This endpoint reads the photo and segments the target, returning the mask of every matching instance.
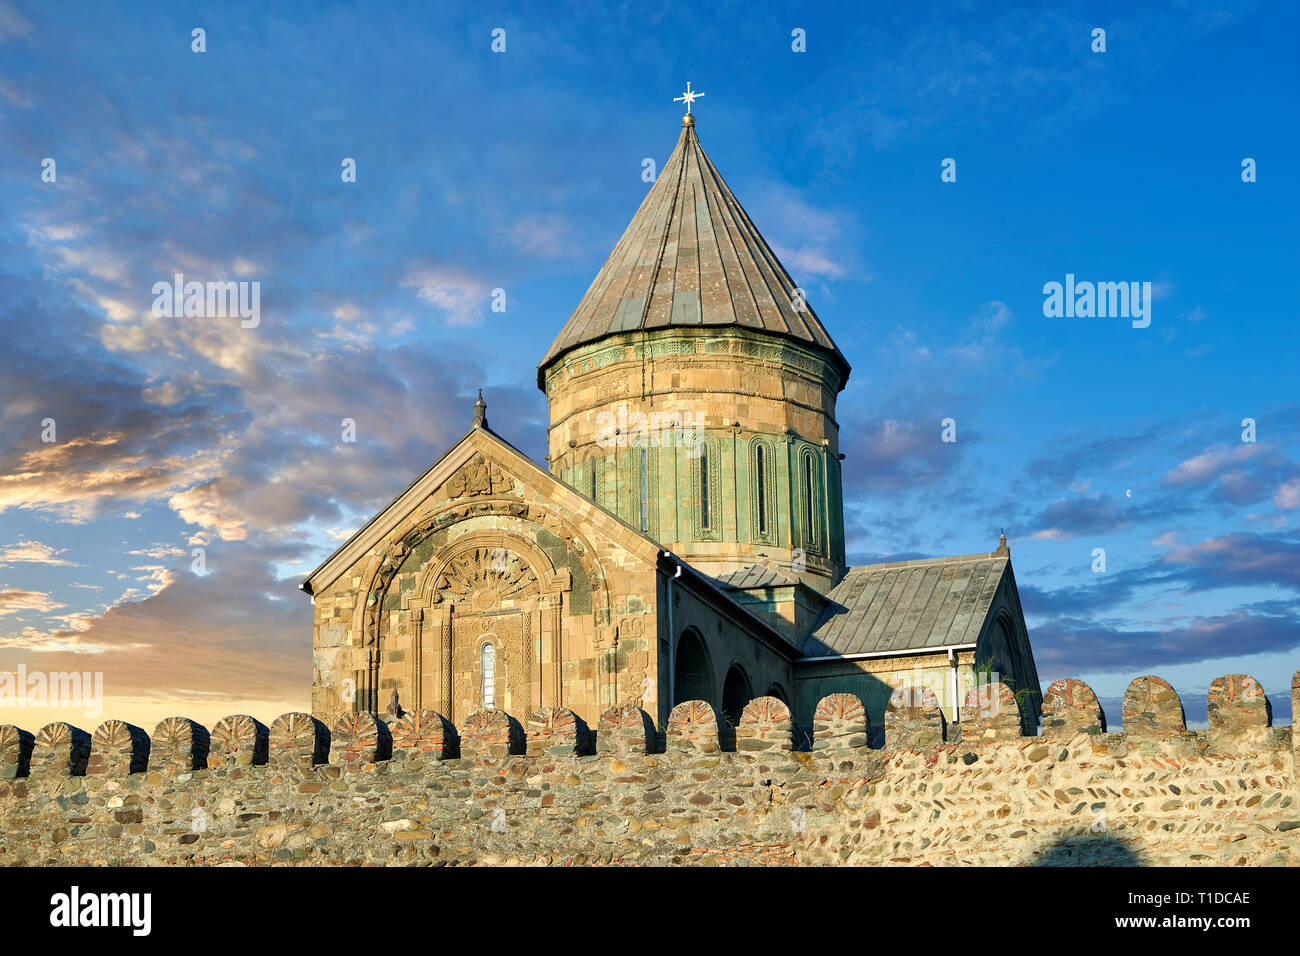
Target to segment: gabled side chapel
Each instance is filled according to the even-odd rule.
[[[876,729],[894,690],[922,683],[935,690],[948,722],[961,720],[960,704],[976,671],[995,670],[1019,697],[1026,732],[1034,732],[1040,688],[1005,539],[990,553],[857,567],[846,567],[837,397],[850,375],[850,365],[702,149],[688,112],[676,147],[617,245],[537,368],[550,411],[548,468],[533,462],[490,428],[481,395],[469,431],[302,583],[315,602],[313,712],[435,710],[455,724],[481,708],[499,708],[523,722],[536,708],[565,706],[594,728],[603,709],[635,701],[663,728],[675,702],[705,699],[733,724],[747,701],[765,694],[785,700],[803,730],[821,696],[843,690],[860,696]],[[630,421],[671,423],[651,433],[610,424]]]

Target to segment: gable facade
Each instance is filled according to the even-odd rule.
[[[594,721],[600,710],[622,699],[619,684],[656,677],[653,615],[658,576],[658,547],[543,471],[485,428],[476,428],[306,581],[315,603],[313,710],[322,713],[362,710],[384,715],[393,703],[403,710],[432,709],[454,722],[488,705],[524,717],[539,707],[566,707]]]

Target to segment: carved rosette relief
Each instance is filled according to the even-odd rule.
[[[603,581],[603,576],[590,547],[575,530],[563,522],[549,507],[517,501],[485,501],[446,508],[426,518],[415,527],[391,541],[371,580],[362,617],[363,645],[377,646],[380,629],[380,615],[384,597],[395,575],[412,549],[429,535],[472,517],[490,514],[541,525],[559,536],[578,557],[592,593],[595,610],[608,622],[609,596]],[[543,591],[548,592],[553,589],[546,586]]]
[[[538,578],[532,567],[523,561],[520,555],[509,549],[480,547],[467,550],[453,557],[443,569],[436,582],[432,603],[451,600],[456,606],[479,612],[499,607],[537,592]]]

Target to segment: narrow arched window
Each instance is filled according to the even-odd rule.
[[[640,503],[641,525],[641,531],[645,534],[648,530],[648,501],[647,478],[647,453],[644,447],[641,451],[640,471],[641,485]]]
[[[817,535],[815,497],[816,493],[817,475],[816,465],[812,453],[806,453],[803,457],[803,486],[803,518],[805,537],[808,547],[812,548],[817,545]]]
[[[599,481],[599,476],[601,465],[600,460],[593,454],[587,461],[587,486],[589,491],[589,495],[592,500],[599,503],[598,495],[600,490]]]
[[[764,447],[760,445],[756,448],[757,514],[757,521],[759,534],[765,534],[767,530],[766,470],[766,455]]]
[[[709,470],[709,458],[707,445],[702,445],[699,462],[699,480],[700,486],[698,490],[700,503],[700,518],[701,528],[706,530],[711,529]]]
[[[495,708],[495,647],[490,641],[482,645],[481,654],[482,708]]]

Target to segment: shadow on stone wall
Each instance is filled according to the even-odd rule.
[[[1104,835],[1073,835],[1065,836],[1033,852],[1023,865],[1037,867],[1063,866],[1070,867],[1134,867],[1148,865],[1129,846],[1112,837]]]

